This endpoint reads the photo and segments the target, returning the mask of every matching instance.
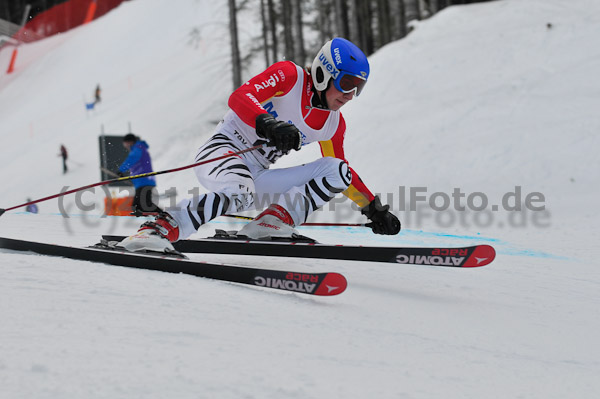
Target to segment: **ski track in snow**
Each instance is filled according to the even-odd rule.
[[[337,271],[347,276],[349,287],[340,297],[320,298],[254,288],[200,278],[94,264],[3,250],[2,313],[6,322],[2,331],[3,375],[12,397],[121,397],[138,396],[162,398],[167,393],[181,397],[315,397],[314,393],[336,397],[434,397],[442,390],[455,397],[483,395],[490,388],[479,381],[490,380],[502,390],[502,396],[536,395],[549,387],[530,382],[548,378],[562,383],[549,386],[558,397],[576,388],[588,393],[599,365],[590,348],[595,321],[578,315],[595,313],[594,301],[600,281],[590,278],[593,269],[576,261],[526,255],[499,256],[491,265],[475,270],[465,270],[360,262],[191,254],[192,259],[304,271]],[[99,227],[72,224],[73,235],[55,232],[59,215],[8,214],[3,217],[0,234],[11,231],[13,236],[72,245],[86,245],[97,241],[97,231],[112,218],[98,218]],[[433,245],[452,245],[469,240],[503,246],[503,240],[408,231],[382,241],[361,230],[350,235],[352,241],[379,245],[424,239]],[[347,232],[324,228],[304,228],[302,232],[331,243],[348,237]],[[577,272],[567,278],[562,270],[567,267]],[[215,223],[234,228],[236,223]]]

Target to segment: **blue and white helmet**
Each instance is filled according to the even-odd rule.
[[[366,56],[358,47],[351,42],[343,38],[338,37],[327,42],[321,49],[315,58],[312,64],[311,71],[312,78],[315,88],[320,91],[326,90],[330,79],[333,79],[333,83],[337,90],[346,93],[354,91],[356,96],[360,94],[369,76],[369,64]]]

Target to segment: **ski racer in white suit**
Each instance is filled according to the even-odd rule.
[[[368,225],[376,234],[397,234],[400,230],[400,222],[366,186],[345,159],[343,145],[346,126],[339,109],[347,102],[360,94],[369,76],[369,65],[366,57],[360,49],[346,39],[335,38],[325,44],[314,60],[310,72],[289,61],[277,62],[233,92],[228,103],[230,109],[216,128],[215,133],[199,150],[195,158],[196,162],[245,149],[262,142],[267,143],[266,147],[199,166],[194,169],[199,182],[211,192],[183,200],[176,207],[160,213],[154,221],[145,223],[136,234],[123,240],[123,245],[130,250],[172,248],[170,243],[188,237],[202,225],[225,213],[269,206],[237,234],[254,239],[277,237],[293,237],[297,232],[294,227],[303,224],[309,215],[332,199],[337,193],[343,193],[360,206],[361,212],[371,221]],[[304,165],[282,169],[269,169],[281,156],[314,142],[319,142],[323,158]]]

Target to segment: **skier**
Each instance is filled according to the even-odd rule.
[[[98,84],[94,92],[94,102],[93,104],[95,105],[101,102],[101,89],[99,84]]]
[[[133,134],[129,133],[123,137],[123,146],[130,152],[125,161],[120,165],[118,175],[123,177],[128,170],[131,175],[135,175],[153,172],[150,155],[148,151],[148,144]],[[152,201],[152,192],[156,185],[155,176],[143,177],[132,180],[135,189],[135,193],[132,205],[132,209],[134,214],[140,215],[144,212],[158,212],[160,209]]]
[[[57,155],[60,156],[62,158],[63,168],[63,174],[66,174],[68,170],[67,163],[68,156],[68,152],[66,148],[62,143],[60,147],[60,153]]]
[[[289,61],[277,62],[241,86],[231,94],[228,104],[230,109],[216,128],[214,135],[197,151],[196,162],[244,149],[263,142],[267,145],[260,149],[199,166],[194,169],[198,179],[209,193],[182,200],[176,207],[160,213],[154,221],[144,223],[136,234],[123,240],[122,245],[132,251],[144,249],[161,251],[174,248],[170,243],[190,236],[203,224],[230,211],[244,211],[260,207],[266,202],[271,204],[251,222],[243,227],[237,234],[254,239],[266,239],[274,237],[292,238],[298,234],[295,227],[304,223],[310,214],[323,206],[337,194],[342,192],[360,207],[362,212],[371,222],[367,224],[375,234],[397,234],[400,230],[400,222],[366,186],[345,160],[343,145],[346,126],[339,109],[362,92],[369,75],[369,64],[363,52],[351,42],[342,38],[335,38],[325,44],[307,70]],[[279,158],[312,142],[319,142],[323,157],[311,163],[284,169],[269,169]]]

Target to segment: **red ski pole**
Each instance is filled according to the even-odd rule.
[[[322,226],[345,227],[366,227],[366,224],[354,223],[345,223],[323,222],[306,222],[301,225],[304,226]],[[226,214],[221,216],[232,218],[251,221],[255,218],[248,216]]]
[[[115,182],[131,180],[138,178],[153,176],[181,171],[229,157],[238,155],[258,149],[264,146],[264,144],[260,144],[240,151],[228,153],[218,157],[213,158],[196,163],[181,167],[162,171],[146,173],[132,176],[127,176],[103,181],[81,187],[56,194],[7,208],[0,208],[0,217],[7,211],[27,206],[33,204],[64,196],[73,193],[91,188],[106,185]]]

